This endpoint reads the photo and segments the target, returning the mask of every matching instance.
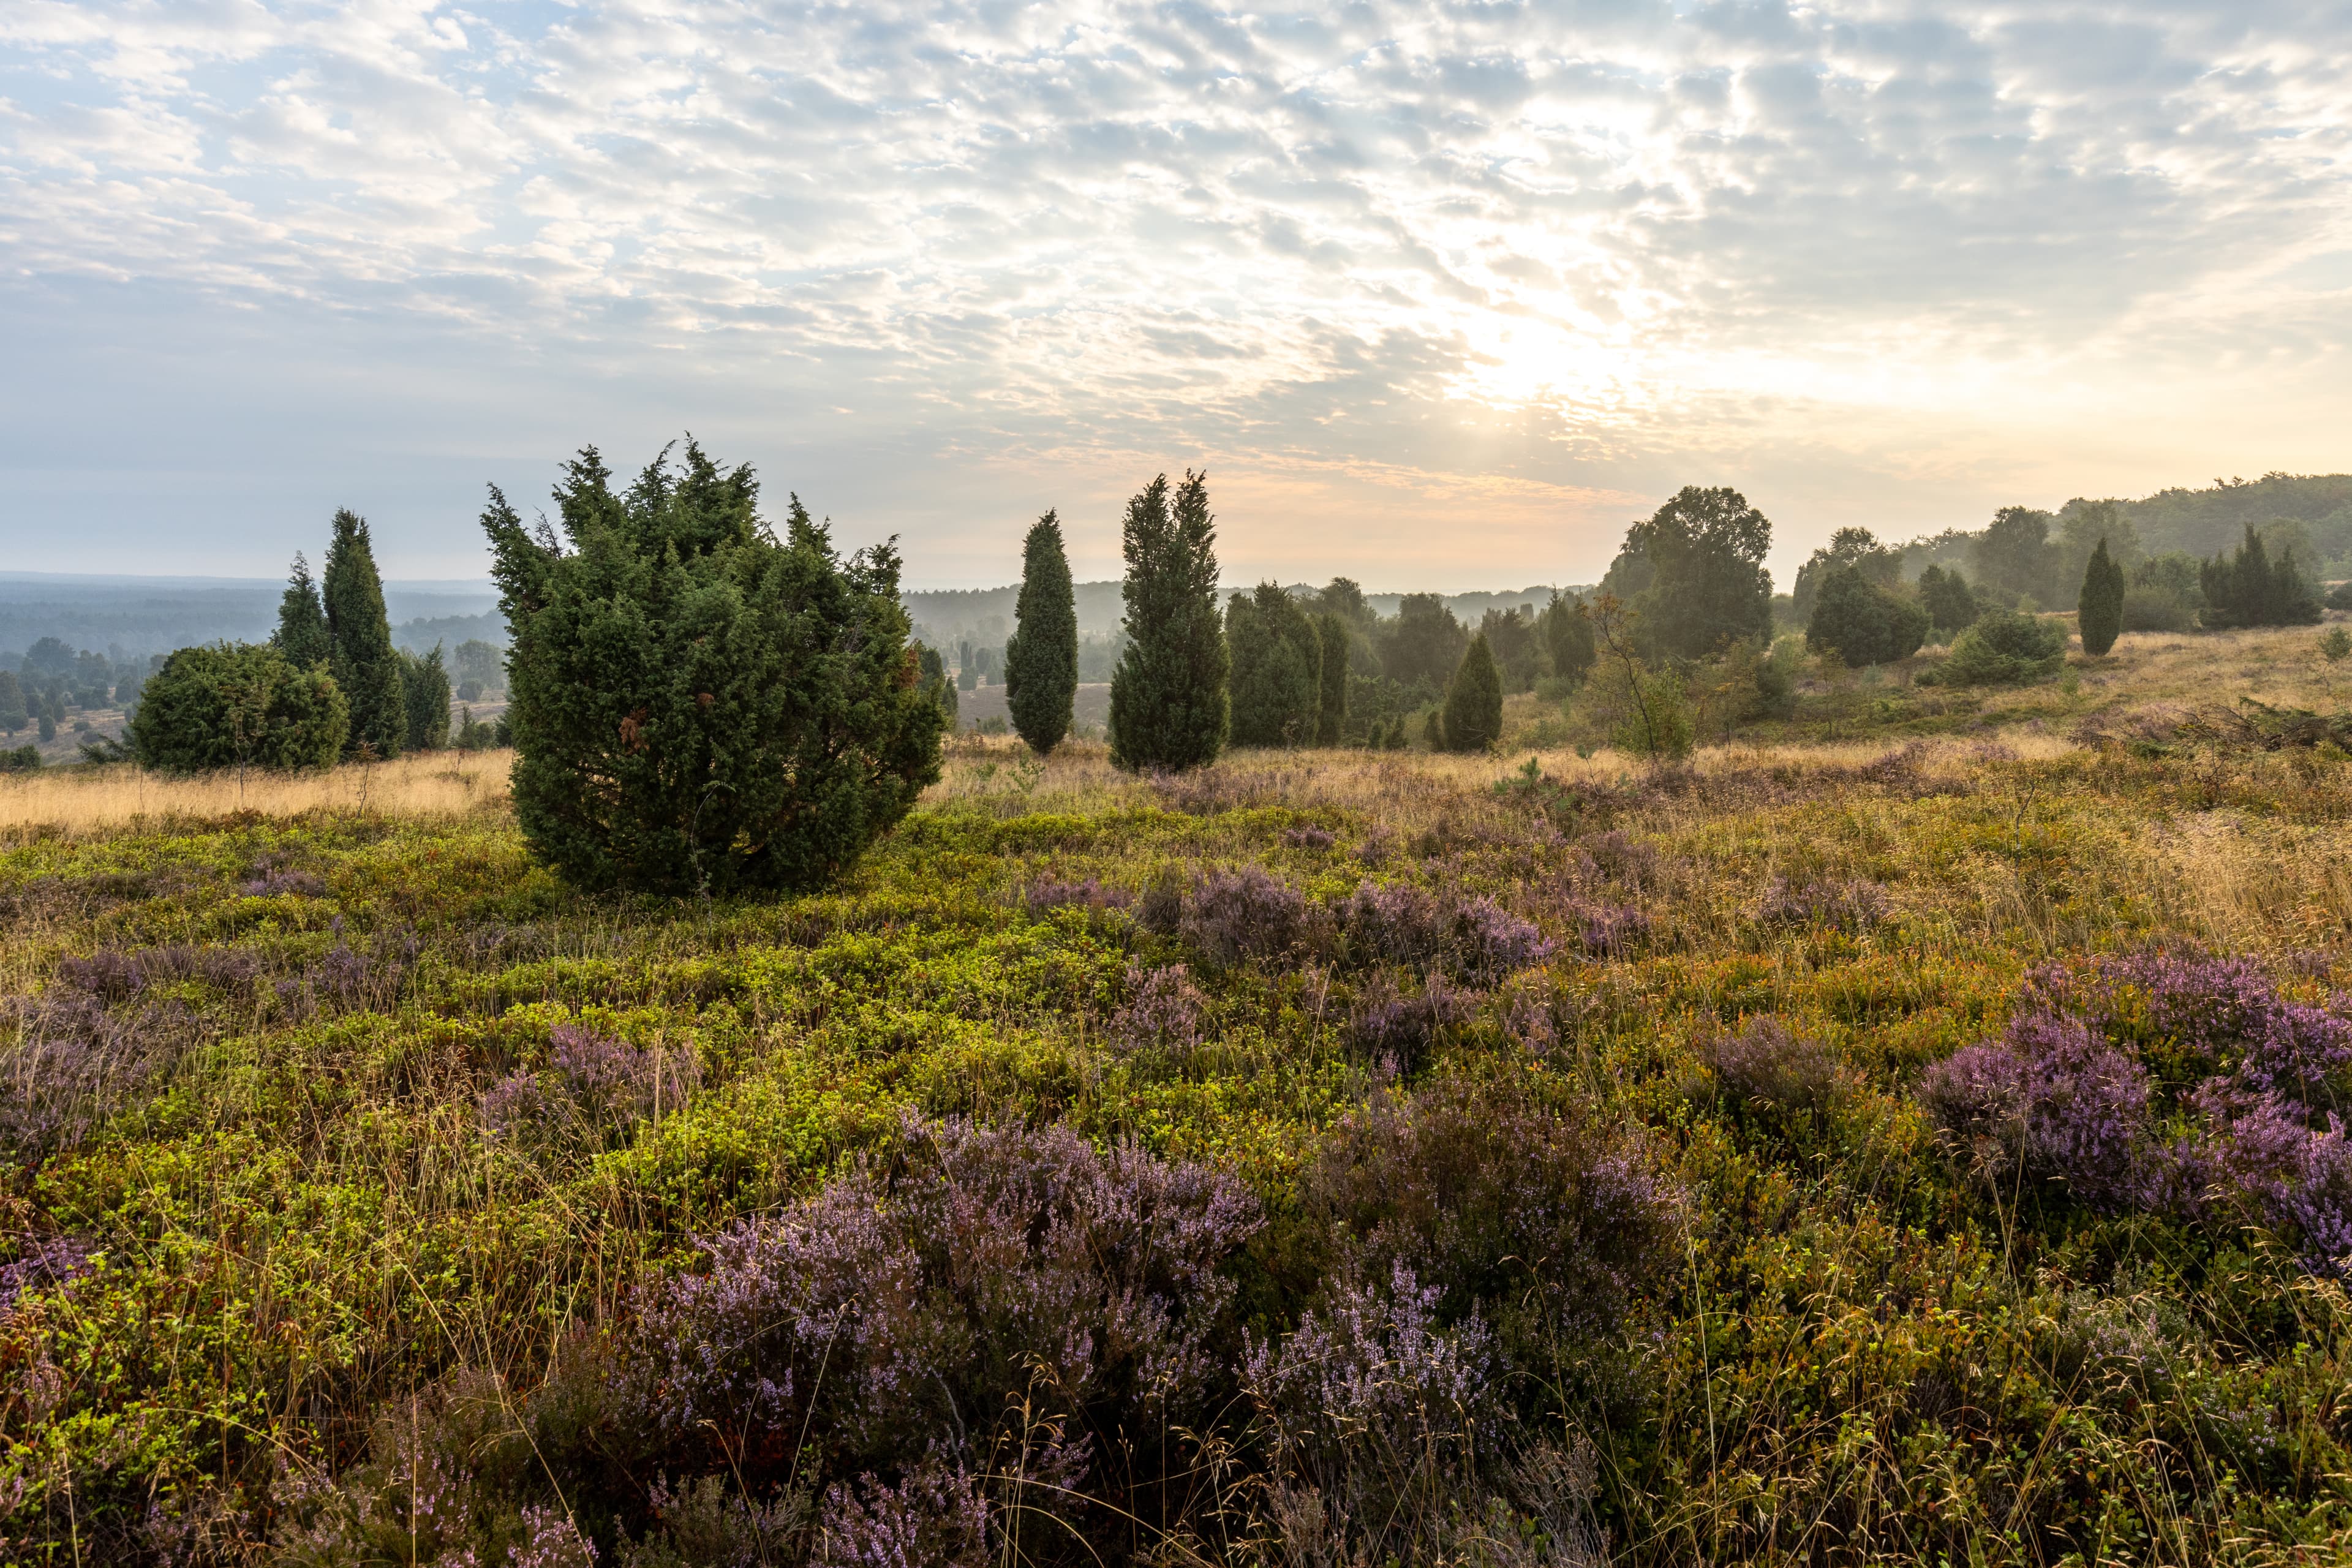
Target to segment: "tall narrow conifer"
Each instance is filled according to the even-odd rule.
[[[1181,769],[1213,763],[1224,746],[1229,724],[1228,689],[1229,658],[1216,602],[1217,573],[1213,522],[1206,496],[1205,475],[1189,472],[1171,500],[1165,475],[1160,476],[1129,501],[1122,532],[1127,574],[1123,584],[1129,640],[1112,681],[1110,722],[1112,760],[1121,767]]]
[[[2084,652],[2095,657],[2105,655],[2112,647],[2122,628],[2122,613],[2126,589],[2125,576],[2121,566],[2111,558],[2106,539],[2102,535],[2088,563],[2078,599],[2078,628]]]
[[[1024,542],[1023,579],[1015,607],[1016,627],[1005,648],[1003,677],[1012,723],[1025,742],[1041,756],[1051,752],[1070,731],[1076,680],[1077,629],[1073,584],[1056,511],[1050,510],[1031,527]]]
[[[1443,732],[1446,749],[1456,752],[1483,752],[1492,745],[1501,733],[1502,695],[1500,676],[1484,631],[1474,637],[1450,684],[1444,701]]]
[[[1320,646],[1321,666],[1320,689],[1316,739],[1318,745],[1336,746],[1342,742],[1348,717],[1349,631],[1347,624],[1339,614],[1328,610],[1317,617],[1316,624]]]
[[[281,602],[278,628],[269,639],[294,669],[300,670],[331,661],[331,640],[317,585],[311,576],[305,555],[297,552]]]
[[[351,708],[347,754],[355,754],[362,744],[371,745],[379,759],[398,755],[407,740],[409,720],[398,659],[393,647],[380,580],[364,520],[345,508],[337,511],[322,574],[322,605],[331,640],[329,668]]]

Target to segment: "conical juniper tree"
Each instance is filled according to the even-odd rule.
[[[1349,632],[1347,622],[1337,613],[1327,610],[1316,617],[1320,660],[1320,689],[1315,741],[1321,746],[1341,745],[1347,726]]]
[[[1051,509],[1031,527],[1024,542],[1023,579],[1015,606],[1016,628],[1006,645],[1003,677],[1012,724],[1026,743],[1041,756],[1050,752],[1071,729],[1077,668],[1077,626],[1073,584],[1056,513]]]
[[[1252,595],[1233,595],[1226,614],[1226,637],[1231,663],[1231,741],[1237,745],[1276,747],[1312,743],[1316,737],[1321,700],[1321,640],[1313,622],[1278,584],[1262,583]]]
[[[404,651],[399,652],[404,694],[409,716],[405,742],[407,749],[419,752],[443,749],[447,744],[450,724],[451,689],[439,644],[423,658]]]
[[[2110,557],[2106,538],[2101,536],[2089,560],[2078,599],[2078,628],[2084,652],[2095,658],[2110,651],[2121,632],[2126,585],[2123,568]]]
[[[410,722],[398,658],[393,646],[379,577],[365,521],[346,508],[336,512],[322,575],[322,605],[331,640],[329,669],[349,705],[350,718],[345,755],[356,755],[364,745],[378,758],[395,757],[404,747]]]
[[[675,466],[667,449],[622,493],[594,448],[583,448],[554,491],[564,535],[529,531],[494,486],[483,520],[513,641],[509,659],[513,795],[519,824],[535,852],[577,886],[678,892],[815,886],[837,875],[902,818],[940,771],[940,705],[921,685],[920,665],[897,592],[900,562],[892,541],[837,558],[827,531],[793,497],[782,541],[757,514],[758,483],[749,465],[723,471],[691,440]]]
[[[1217,575],[1213,524],[1206,494],[1205,475],[1189,472],[1171,500],[1166,476],[1160,475],[1129,501],[1123,529],[1127,644],[1113,676],[1110,710],[1112,761],[1121,767],[1183,769],[1213,762],[1225,743],[1230,719],[1228,699],[1229,658],[1216,603]]]
[[[301,669],[330,662],[333,647],[324,609],[304,554],[297,552],[281,602],[278,626],[269,640],[293,668]]]
[[[1486,751],[1498,740],[1501,732],[1502,703],[1501,678],[1485,632],[1475,635],[1450,684],[1444,706],[1443,736],[1447,750],[1465,752]]]

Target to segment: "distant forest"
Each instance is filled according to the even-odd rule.
[[[274,627],[283,583],[0,574],[0,663],[12,665],[45,637],[105,655],[116,664],[142,664],[150,655],[214,640],[263,640]],[[2175,552],[2209,558],[2238,543],[2249,524],[2259,531],[2274,556],[2289,549],[2304,568],[2323,582],[2352,577],[2352,474],[2297,476],[2273,472],[2253,480],[2230,479],[2199,489],[2172,489],[2138,500],[2074,500],[2045,516],[2053,542],[2092,509],[2111,506],[2131,531],[2137,554],[2151,556]],[[487,586],[471,594],[455,586],[390,584],[385,594],[394,645],[419,654],[476,639],[504,646],[506,629]],[[1011,628],[1016,587],[902,594],[919,640],[940,649],[1001,647]],[[1974,568],[1989,528],[1948,531],[1889,547],[1908,580],[1933,565]],[[1081,637],[1108,652],[1123,616],[1117,581],[1076,584],[1076,605]],[[1475,626],[1489,609],[1542,608],[1555,585],[1538,584],[1521,589],[1449,595],[1444,605],[1462,623]],[[1402,592],[1367,593],[1366,606],[1384,617],[1397,614]],[[2058,576],[2070,605],[2078,567]],[[1784,595],[1797,589],[1792,581],[1774,584]],[[1573,595],[1588,585],[1559,584]],[[1008,547],[1007,574],[1017,562]]]

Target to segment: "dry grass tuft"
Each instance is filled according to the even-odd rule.
[[[512,752],[503,750],[480,752],[443,752],[373,764],[349,764],[318,773],[283,773],[251,771],[241,780],[234,771],[177,779],[131,766],[47,770],[35,773],[0,775],[0,828],[49,829],[77,835],[149,823],[228,817],[246,811],[269,817],[289,817],[319,811],[355,811],[411,819],[452,818],[506,805]]]

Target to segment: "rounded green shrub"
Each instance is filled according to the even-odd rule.
[[[1982,616],[1954,641],[1951,653],[1935,673],[1938,684],[1956,686],[2020,684],[2051,679],[2063,664],[2067,635],[2058,624],[2021,613],[1995,611]]]
[[[527,529],[495,487],[484,520],[513,640],[509,663],[516,817],[533,850],[575,886],[674,891],[814,886],[837,875],[903,817],[940,770],[940,705],[924,689],[898,594],[898,557],[887,542],[837,559],[827,532],[793,497],[782,541],[757,514],[758,483],[749,465],[724,472],[691,441],[675,468],[667,450],[620,494],[593,447],[584,448],[555,491],[565,538]]]
[[[1852,668],[1887,663],[1909,657],[1923,644],[1930,628],[1931,615],[1918,601],[1873,583],[1859,567],[1846,566],[1832,570],[1818,595],[1806,631],[1807,650],[1817,653],[1832,648]]]
[[[320,664],[298,669],[276,648],[268,645],[222,643],[178,649],[148,681],[128,731],[132,751],[142,764],[166,773],[187,773],[242,766],[289,770],[329,766],[340,756],[350,727],[350,707],[334,680]]]

